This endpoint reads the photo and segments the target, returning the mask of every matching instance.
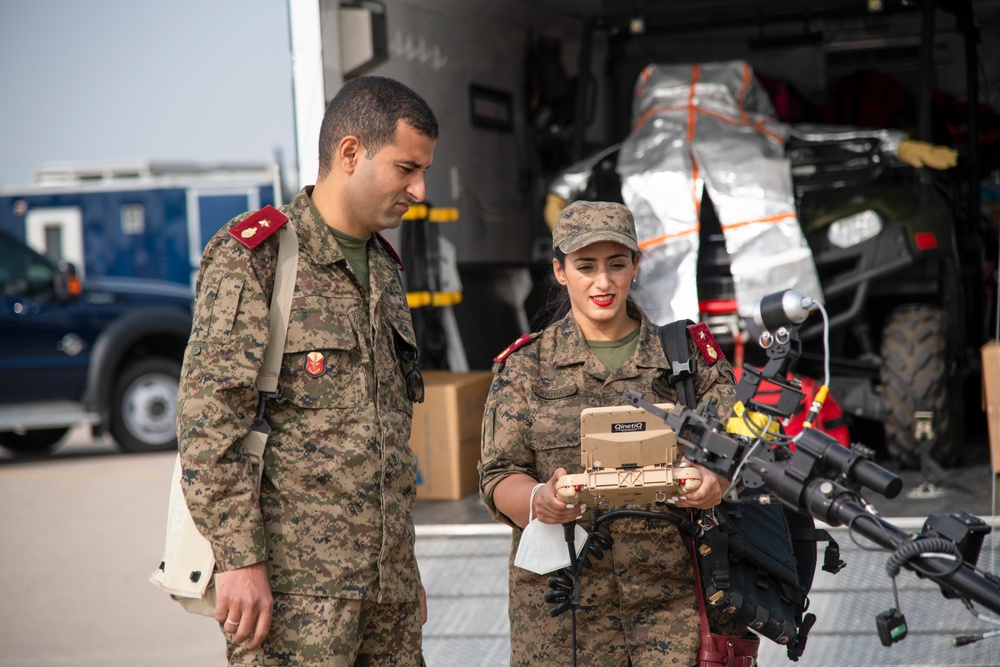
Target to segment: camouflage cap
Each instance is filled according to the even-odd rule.
[[[601,241],[609,241],[620,244],[634,251],[639,251],[634,220],[629,208],[621,204],[608,202],[575,201],[560,212],[553,230],[553,246],[566,254],[574,252],[588,245]]]

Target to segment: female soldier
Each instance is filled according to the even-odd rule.
[[[484,413],[480,492],[493,518],[514,527],[509,576],[509,609],[512,665],[568,665],[575,648],[580,665],[622,666],[693,665],[697,662],[700,628],[688,542],[671,522],[632,517],[618,518],[601,526],[614,538],[613,548],[582,573],[581,608],[577,615],[577,646],[573,647],[570,614],[550,618],[551,605],[543,600],[548,578],[513,565],[521,535],[531,515],[550,525],[582,520],[589,528],[593,510],[563,503],[556,494],[556,481],[566,473],[580,473],[580,414],[584,408],[623,405],[622,390],[638,390],[653,404],[678,400],[670,385],[655,381],[669,368],[655,327],[628,297],[639,267],[639,253],[633,216],[625,206],[616,203],[576,201],[562,211],[553,230],[555,280],[568,290],[570,313],[538,334],[524,335],[494,360],[494,379]],[[732,370],[703,324],[691,353],[700,351],[695,387],[698,399],[718,397],[720,415],[727,414],[736,398]],[[677,508],[710,508],[719,503],[728,482],[702,467],[702,486],[675,499]]]

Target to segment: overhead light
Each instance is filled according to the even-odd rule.
[[[882,0],[868,0],[867,5],[868,12],[875,13],[882,12],[884,8],[884,4]]]
[[[646,22],[644,16],[640,15],[636,15],[629,21],[629,30],[631,35],[640,35],[645,33],[646,27]]]

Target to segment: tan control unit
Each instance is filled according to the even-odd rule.
[[[701,483],[701,471],[690,466],[680,467],[674,464],[678,456],[675,432],[659,418],[632,405],[585,409],[581,414],[581,463],[586,471],[582,473],[564,476],[557,481],[557,493],[563,502],[576,503],[644,504],[663,501],[678,494],[697,489]],[[668,410],[674,406],[660,403],[658,407]]]

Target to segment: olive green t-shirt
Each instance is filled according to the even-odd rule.
[[[369,268],[367,246],[371,236],[361,238],[347,234],[334,228],[330,228],[341,250],[344,254],[351,268],[366,291],[370,291]]]
[[[610,372],[614,372],[632,356],[635,352],[641,327],[637,326],[634,331],[622,338],[610,341],[587,340],[587,345]]]

